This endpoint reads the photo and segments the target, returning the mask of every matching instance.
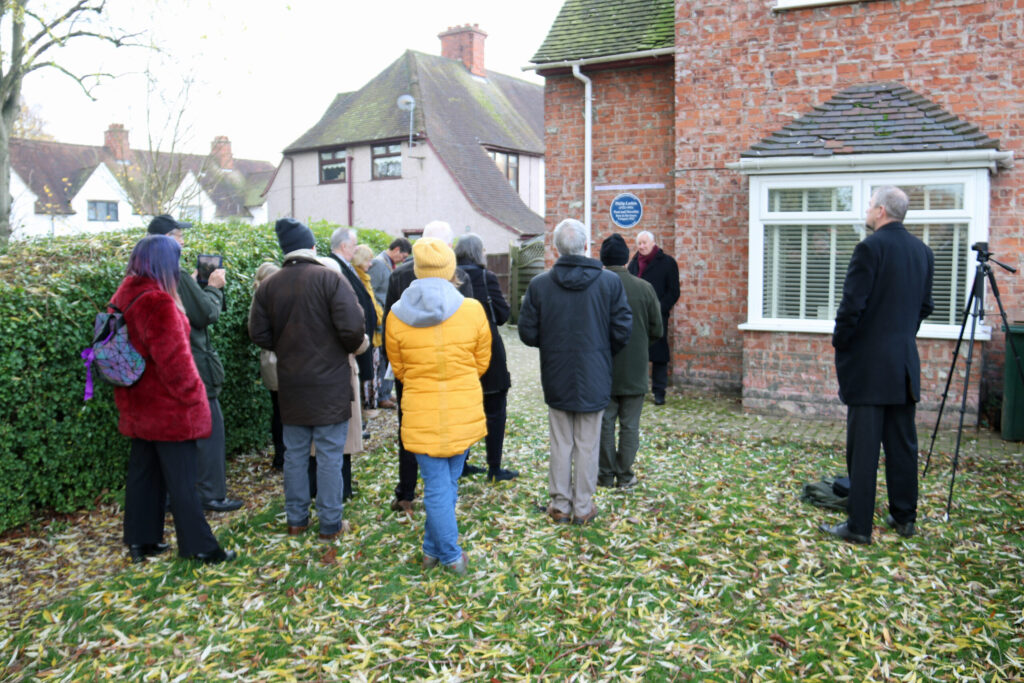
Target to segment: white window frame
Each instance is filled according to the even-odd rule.
[[[865,0],[777,0],[775,6],[771,9],[776,12],[794,9],[809,8],[832,5],[845,4],[851,4],[857,2],[862,2]]]
[[[963,210],[910,211],[904,222],[909,226],[919,223],[959,222],[968,224],[968,249],[961,267],[968,269],[967,285],[959,305],[961,313],[967,301],[976,263],[976,254],[969,247],[978,242],[988,242],[990,189],[988,171],[981,169],[934,170],[821,174],[751,175],[749,181],[749,239],[748,318],[738,329],[745,330],[832,334],[835,320],[809,320],[770,318],[763,316],[765,223],[833,224],[850,222],[862,228],[871,186],[879,185],[917,185],[963,183],[964,187],[964,206]],[[803,213],[772,212],[768,210],[769,189],[788,188],[834,187],[845,184],[852,185],[852,211]],[[953,339],[959,338],[960,324],[923,323],[917,335],[922,338]],[[976,330],[976,340],[991,339],[991,327],[982,323]]]

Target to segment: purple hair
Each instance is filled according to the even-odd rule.
[[[165,235],[147,235],[136,244],[132,251],[126,271],[126,276],[139,276],[151,278],[156,281],[162,290],[174,296],[176,292],[180,271],[179,263],[181,248],[177,241]]]

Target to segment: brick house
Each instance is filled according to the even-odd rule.
[[[848,258],[863,226],[863,213],[872,187],[884,183],[903,186],[913,198],[906,224],[934,248],[939,266],[935,286],[937,310],[919,333],[923,387],[921,419],[935,419],[977,259],[970,245],[987,241],[995,257],[1017,267],[1024,244],[1024,174],[1011,168],[1024,140],[1024,16],[1020,0],[839,0],[679,0],[568,0],[532,61],[545,80],[548,230],[566,215],[580,217],[588,208],[595,241],[616,229],[630,239],[641,229],[650,230],[679,263],[682,294],[671,319],[672,379],[677,386],[740,395],[747,410],[840,417],[830,333]],[[967,410],[974,412],[1001,397],[1004,338],[993,297],[986,295],[986,317],[978,328]],[[608,215],[609,201],[625,190],[637,195],[645,205],[641,223],[629,231],[615,228]],[[1024,281],[996,268],[1002,300],[1011,320],[1024,319]],[[964,343],[944,416],[952,420],[959,402],[967,349]],[[592,187],[586,184],[586,89],[592,91]]]
[[[229,138],[220,135],[213,140],[209,156],[133,149],[129,145],[129,132],[120,124],[111,124],[104,136],[104,145],[97,146],[14,138],[10,142],[12,211],[11,209],[12,239],[108,231],[142,226],[156,210],[151,196],[171,197],[163,201],[163,209],[190,221],[237,221],[253,224],[266,223],[266,204],[262,192],[274,169],[269,162],[234,158]],[[148,170],[155,166],[161,170],[154,173]]]
[[[544,233],[543,87],[484,68],[484,41],[487,34],[475,26],[465,25],[441,32],[441,57],[409,50],[357,91],[338,95],[318,122],[284,150],[284,158],[266,191],[271,219],[288,216],[382,230],[393,235],[415,237],[431,219],[447,220],[456,234],[473,231],[481,236],[488,253],[507,253],[509,243]]]

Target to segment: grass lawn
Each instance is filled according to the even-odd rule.
[[[637,470],[642,483],[630,494],[598,489],[599,518],[588,527],[552,525],[535,505],[546,500],[547,425],[533,355],[508,343],[516,375],[506,448],[507,465],[522,472],[517,481],[491,486],[478,477],[462,481],[458,513],[462,542],[472,560],[466,577],[421,569],[422,512],[411,521],[386,509],[396,471],[390,443],[362,455],[353,467],[360,494],[345,512],[354,532],[328,547],[313,534],[286,536],[281,499],[233,518],[217,535],[242,556],[231,564],[203,568],[169,556],[123,567],[21,618],[19,627],[0,632],[0,672],[6,680],[519,680],[1020,680],[1024,675],[1024,475],[1020,457],[965,460],[957,481],[952,519],[944,521],[947,472],[924,479],[917,538],[906,540],[884,527],[885,482],[880,481],[874,545],[861,547],[831,541],[817,530],[818,522],[842,517],[798,502],[800,484],[845,469],[838,447],[760,438],[755,432],[729,437],[689,422],[693,401],[673,396],[663,408],[646,404]],[[482,447],[477,447],[471,461],[483,463]]]

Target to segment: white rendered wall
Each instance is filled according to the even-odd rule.
[[[353,204],[352,223],[355,227],[379,229],[397,237],[418,230],[431,220],[444,220],[450,223],[456,236],[470,231],[480,235],[488,253],[507,253],[509,242],[518,240],[518,234],[481,215],[471,204],[429,144],[419,142],[411,149],[402,142],[402,179],[371,179],[371,151],[369,145],[354,148],[349,151],[354,160],[347,176],[352,183]],[[317,153],[294,154],[295,202],[294,217],[305,222],[324,220],[341,225],[349,224],[347,183],[318,184]],[[267,195],[270,222],[290,214],[290,160],[284,159]],[[542,206],[543,186],[543,160],[532,156],[529,160],[529,172],[521,175],[521,191],[535,197],[534,205]],[[529,178],[528,188],[522,188],[523,175]]]

